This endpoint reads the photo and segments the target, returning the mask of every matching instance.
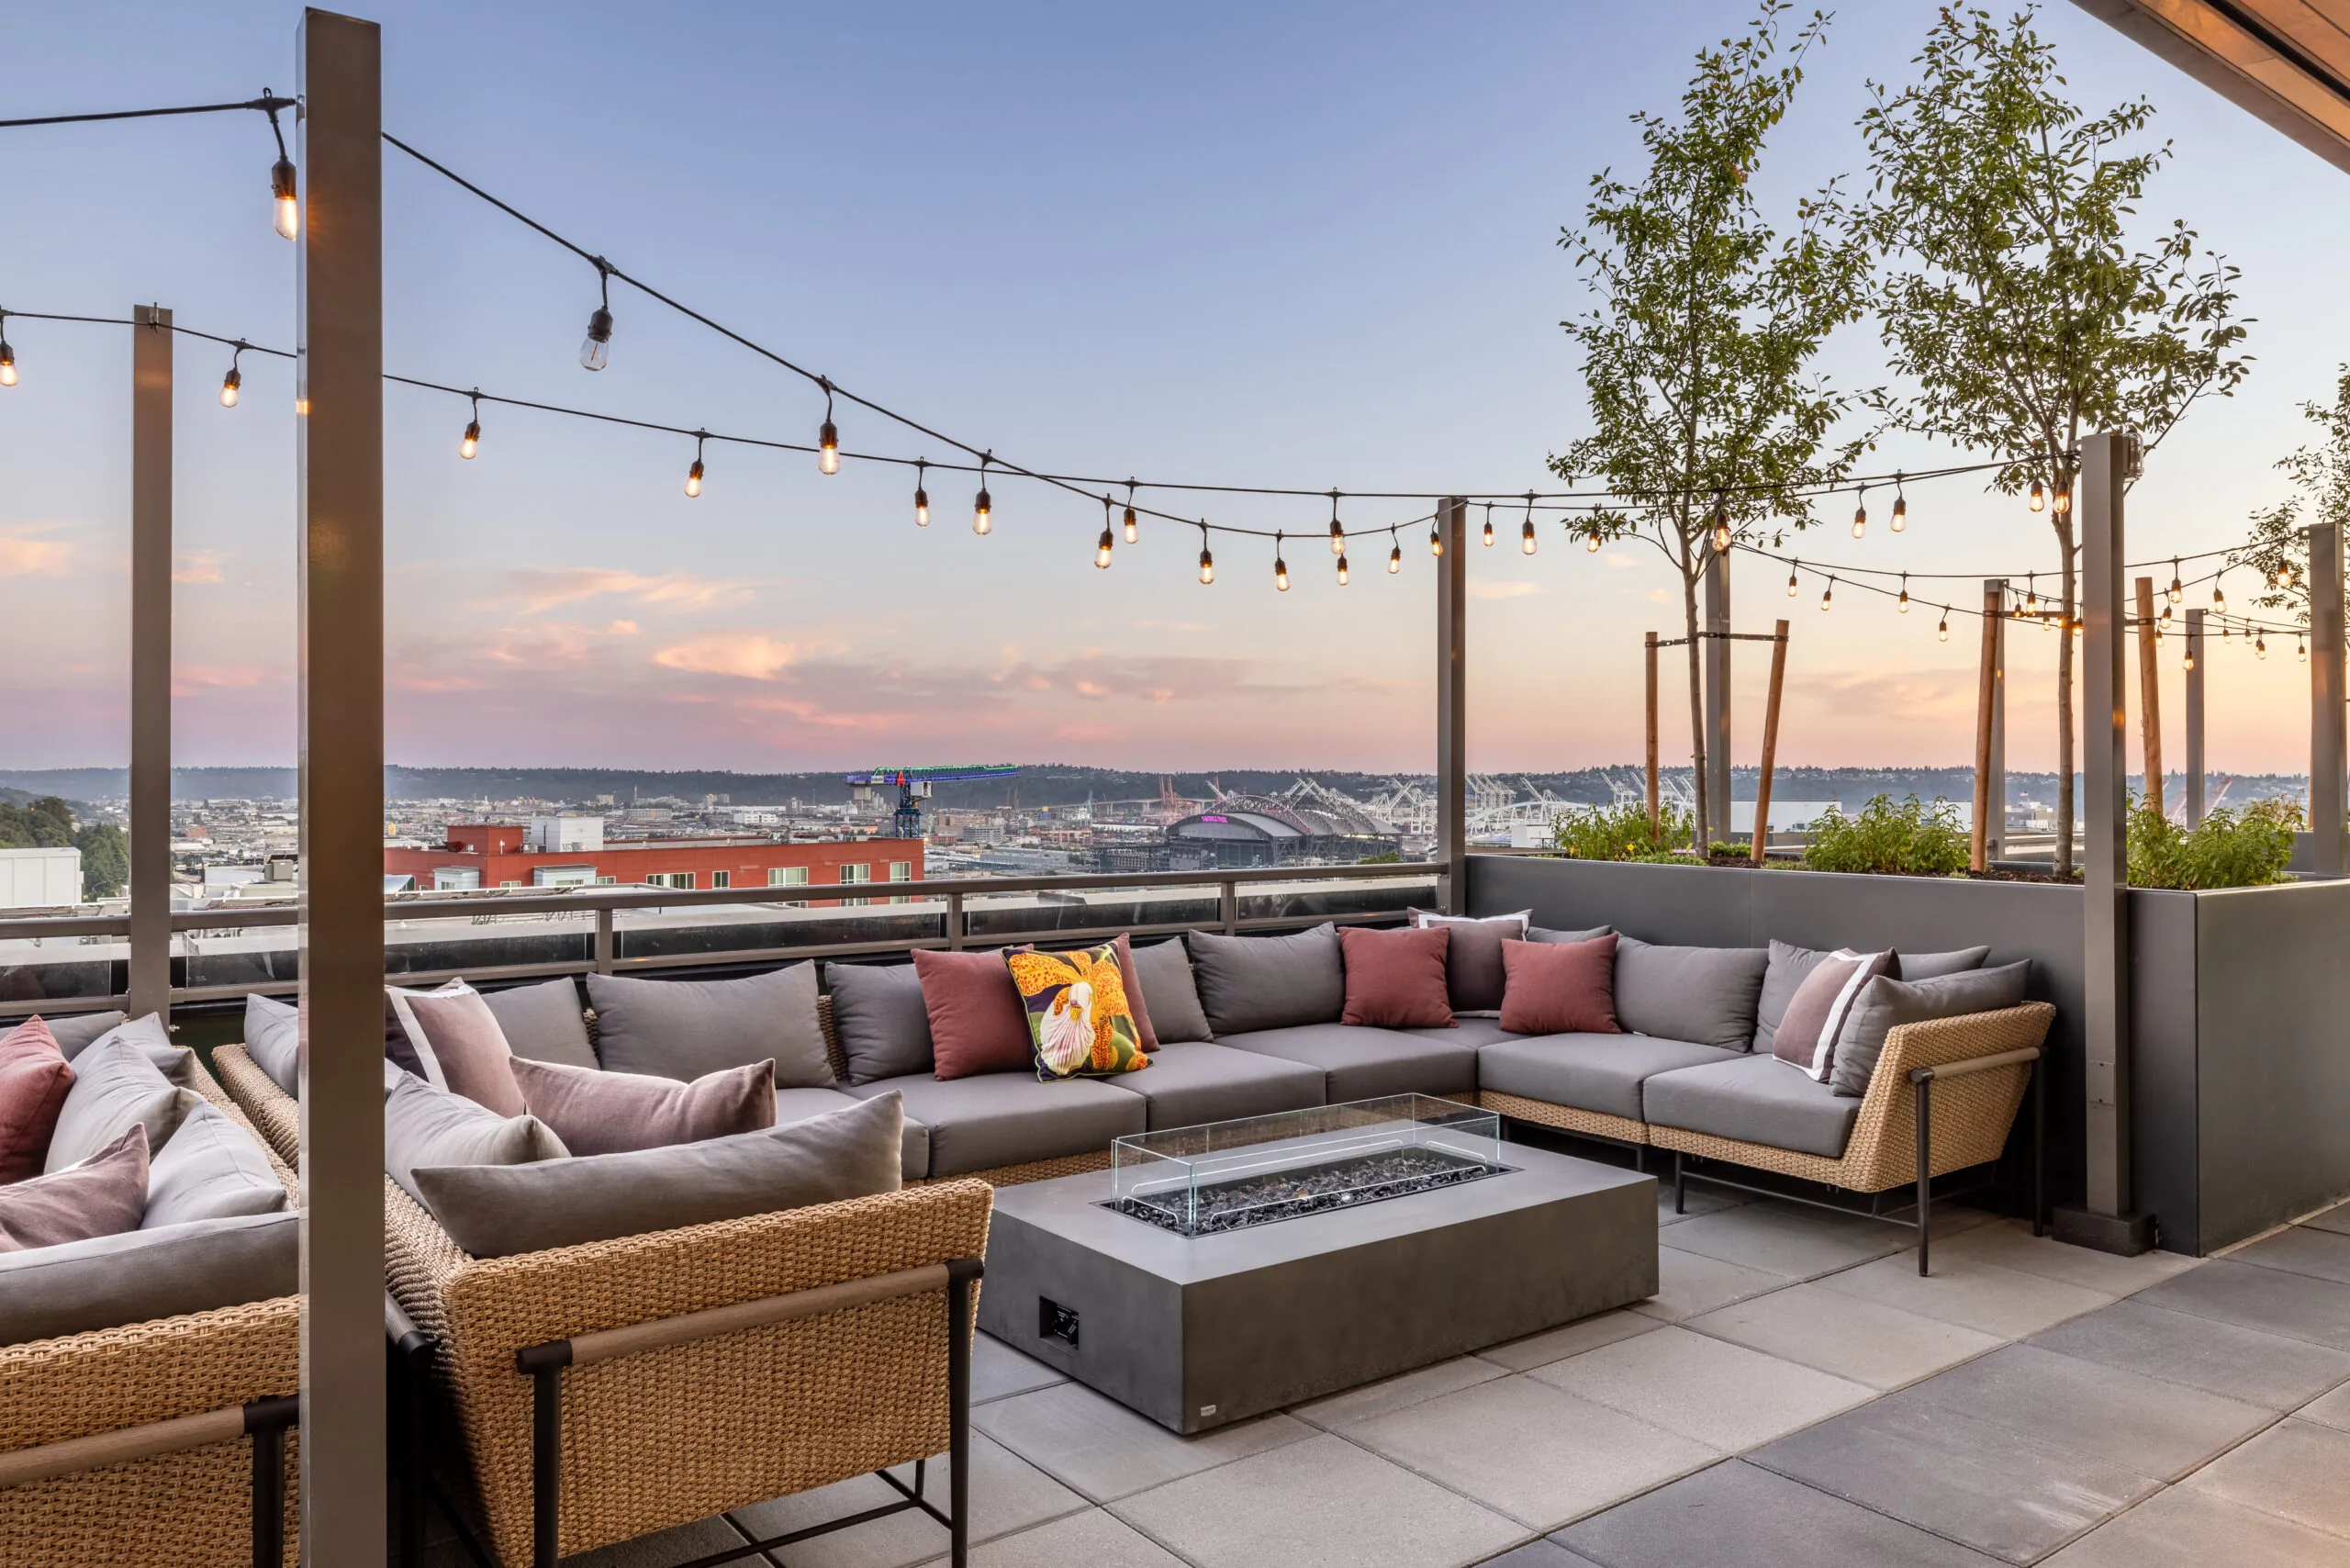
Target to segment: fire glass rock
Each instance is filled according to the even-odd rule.
[[[1132,1196],[1110,1205],[1133,1217],[1183,1236],[1209,1235],[1399,1197],[1500,1173],[1499,1168],[1427,1148],[1410,1148],[1254,1176],[1198,1188],[1187,1220],[1185,1193],[1180,1190],[1149,1198]]]

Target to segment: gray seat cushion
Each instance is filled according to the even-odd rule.
[[[1399,1032],[1472,1049],[1502,1041],[1522,1037],[1504,1030],[1494,1016],[1456,1016],[1455,1025],[1450,1028],[1419,1027],[1405,1029]]]
[[[689,1082],[715,1071],[772,1058],[777,1087],[832,1087],[834,1078],[817,1015],[818,983],[813,961],[740,979],[699,981],[661,980],[590,973],[587,978],[589,998],[598,1016],[597,1047],[602,1070],[661,1076]]]
[[[511,1054],[527,1058],[594,1070],[601,1067],[588,1036],[577,984],[565,975],[546,981],[481,993],[483,1002],[498,1023]]]
[[[151,1158],[146,1204],[140,1228],[148,1229],[234,1216],[272,1214],[288,1207],[288,1195],[258,1141],[230,1117],[206,1102],[194,1106],[166,1145]]]
[[[1834,1093],[1831,1088],[1773,1056],[1758,1054],[1660,1073],[1641,1086],[1647,1121],[1654,1125],[1835,1159],[1841,1158],[1862,1101]]]
[[[1748,1049],[1755,1034],[1759,1001],[1769,958],[1768,949],[1660,946],[1618,935],[1613,981],[1616,1019],[1623,1030],[1667,1040],[1694,1042],[1740,1051]]]
[[[1150,1069],[1103,1081],[1119,1089],[1143,1097],[1148,1107],[1148,1129],[1184,1127],[1321,1105],[1326,1090],[1326,1073],[1313,1066],[1209,1042],[1189,1042],[1163,1046],[1152,1056]]]
[[[850,1086],[845,1092],[862,1100],[892,1091],[902,1093],[906,1116],[922,1123],[928,1131],[928,1175],[932,1180],[1034,1161],[1106,1151],[1116,1137],[1147,1130],[1147,1101],[1103,1080],[1078,1079],[1042,1083],[1027,1073],[1000,1072],[948,1080],[915,1075]]]
[[[1484,1047],[1477,1054],[1480,1088],[1636,1121],[1643,1119],[1642,1083],[1653,1075],[1735,1059],[1742,1054],[1695,1043],[1634,1035],[1567,1034],[1508,1040]]]
[[[1460,1030],[1403,1031],[1326,1024],[1220,1036],[1221,1044],[1320,1069],[1326,1076],[1325,1101],[1334,1104],[1407,1092],[1444,1095],[1472,1092],[1477,1086],[1477,1051],[1449,1037]]]
[[[776,1125],[779,1126],[807,1119],[860,1103],[857,1099],[836,1089],[799,1088],[775,1090]],[[910,1116],[904,1118],[902,1137],[902,1177],[909,1182],[920,1180],[928,1174],[928,1129]]]
[[[131,1231],[57,1246],[0,1253],[0,1345],[58,1337],[295,1294],[300,1289],[298,1262],[299,1215],[285,1209],[277,1213],[207,1220]]]
[[[1188,936],[1190,958],[1206,1021],[1219,1041],[1228,1035],[1338,1022],[1346,1000],[1343,948],[1334,925],[1326,924],[1299,934],[1273,936],[1229,936],[1196,932]]]

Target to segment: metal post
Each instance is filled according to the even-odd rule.
[[[297,267],[301,714],[300,912],[301,1054],[303,1557],[310,1564],[383,1562],[386,1558],[386,1390],[382,1361],[384,1252],[382,1083],[379,1053],[384,987],[383,804],[382,288],[380,33],[375,23],[307,8],[298,31],[301,228]]]
[[[1645,802],[1652,839],[1659,828],[1661,809],[1659,759],[1659,647],[1657,633],[1650,631],[1645,635],[1646,707],[1645,739]]]
[[[1989,757],[1986,770],[1984,839],[1986,862],[2006,858],[2005,692],[2006,617],[1998,618],[1993,646],[1993,686]],[[1997,593],[1997,603],[2003,608],[2008,604],[2009,579],[1992,578],[1985,580],[1986,594]]]
[[[2151,1222],[2132,1211],[2126,842],[2128,754],[2123,589],[2124,490],[2139,448],[2128,433],[2101,432],[2084,440],[2076,508],[2083,548],[2084,810],[2086,1205],[2057,1211],[2058,1238],[2118,1253],[2142,1253],[2151,1243]]]
[[[2163,763],[2160,712],[2159,666],[2157,646],[2158,624],[2154,618],[2153,578],[2143,576],[2134,580],[2134,597],[2141,699],[2141,728],[2143,757],[2143,799],[2159,812],[2166,812],[2166,771]]]
[[[2341,526],[2337,521],[2313,525],[2307,530],[2311,635],[2310,657],[2311,709],[2311,823],[2315,869],[2332,873],[2350,872],[2350,843],[2345,840],[2345,771],[2350,769],[2350,759],[2345,759],[2344,568]]]
[[[948,1388],[950,1428],[949,1471],[950,1568],[965,1568],[968,1559],[968,1539],[970,1512],[968,1487],[970,1386],[969,1380],[972,1326],[972,1292],[982,1270],[979,1259],[958,1259],[948,1262]]]
[[[2200,825],[2206,812],[2206,789],[2204,658],[2204,609],[2197,608],[2186,610],[2185,692],[2185,822],[2189,830]]]
[[[614,972],[616,953],[615,911],[605,905],[594,911],[593,961],[595,972],[609,975]]]
[[[562,1440],[561,1421],[561,1361],[554,1361],[532,1369],[532,1504],[533,1568],[555,1568],[559,1558]]]
[[[1986,581],[1983,595],[1978,676],[1977,729],[1975,750],[1969,868],[1976,873],[1989,868],[1990,778],[1995,729],[1994,714],[1998,692],[1999,636],[2004,616],[2004,593]]]
[[[1707,783],[1709,822],[1699,823],[1698,855],[1707,856],[1713,843],[1729,839],[1731,832],[1731,626],[1729,560],[1727,551],[1713,551],[1705,572],[1704,715],[1708,753]]]
[[[1438,505],[1438,530],[1442,547],[1437,572],[1437,840],[1431,857],[1447,866],[1444,906],[1447,913],[1465,913],[1466,809],[1465,727],[1465,666],[1466,501],[1449,497]]]
[[[173,342],[169,308],[134,306],[131,518],[131,744],[129,814],[129,901],[128,1010],[134,1016],[169,1013],[171,990],[170,853],[171,689],[173,630]]]

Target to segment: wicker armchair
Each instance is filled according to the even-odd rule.
[[[1928,1272],[1932,1178],[1998,1160],[2029,1088],[2035,1103],[2032,1215],[2035,1236],[2042,1229],[2043,1111],[2037,1062],[2056,1012],[2053,1005],[2037,1002],[1998,1011],[1897,1026],[1889,1031],[1841,1157],[1835,1159],[1651,1124],[1646,1128],[1651,1144],[1675,1152],[1676,1211],[1685,1194],[1688,1157],[1763,1170],[1868,1195],[1914,1184],[1920,1275]],[[1719,1185],[1737,1185],[1717,1177],[1703,1176]]]
[[[14,1568],[146,1568],[158,1562],[222,1568],[249,1562],[265,1568],[289,1560],[297,1544],[297,1456],[286,1432],[297,1406],[299,1296],[285,1297],[0,1348],[0,1561]],[[252,1124],[197,1062],[191,1086],[242,1125]],[[273,1158],[279,1179],[296,1194],[292,1170]]]

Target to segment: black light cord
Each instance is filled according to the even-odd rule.
[[[190,106],[0,119],[0,129],[108,121],[234,111],[255,111],[271,115],[274,129],[277,112],[298,106],[298,100],[268,95],[266,88],[263,96],[244,101]],[[281,131],[278,143],[282,156],[285,150]]]

